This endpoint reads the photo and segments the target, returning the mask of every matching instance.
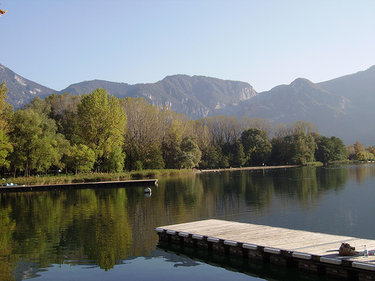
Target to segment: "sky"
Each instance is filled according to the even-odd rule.
[[[157,82],[168,75],[180,74],[201,75],[248,82],[259,92],[281,84],[288,84],[298,77],[304,77],[316,83],[363,70],[375,65],[375,0],[316,0],[312,1],[298,0],[225,0],[135,0],[131,1],[121,0],[0,0],[0,8],[8,12],[0,18],[0,63],[26,78],[56,90],[61,90],[72,84],[86,80],[99,79],[132,84]]]

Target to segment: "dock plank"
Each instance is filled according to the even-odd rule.
[[[202,240],[206,239],[207,243],[218,243],[222,240],[225,247],[241,247],[244,245],[243,249],[257,249],[261,247],[265,253],[279,255],[282,251],[297,259],[304,260],[315,259],[328,266],[341,266],[345,260],[345,267],[352,266],[352,269],[362,270],[368,272],[375,272],[375,256],[364,256],[359,253],[355,256],[343,257],[338,254],[339,247],[343,243],[348,243],[356,248],[356,251],[361,252],[364,250],[364,244],[370,250],[375,249],[375,240],[365,239],[347,236],[336,235],[313,232],[261,225],[228,221],[213,219],[158,227],[158,233],[161,228],[165,231],[176,233],[181,232],[185,238],[189,233],[193,238]]]

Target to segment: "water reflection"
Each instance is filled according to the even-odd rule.
[[[52,264],[92,264],[106,271],[111,269],[117,264],[135,257],[152,255],[158,241],[153,227],[209,218],[219,218],[269,224],[277,223],[282,224],[281,212],[286,214],[284,220],[295,228],[313,227],[323,211],[318,205],[333,191],[338,199],[350,180],[363,184],[375,180],[375,165],[358,166],[327,168],[306,168],[250,172],[246,171],[205,174],[160,179],[158,188],[153,188],[151,197],[144,197],[144,188],[91,189],[20,193],[0,193],[0,280],[26,279],[28,270],[32,276],[35,268],[47,268]],[[357,205],[343,210],[343,216],[337,223],[351,221],[353,230],[356,226],[354,221],[358,220]],[[179,266],[195,265],[191,260],[175,264]],[[374,230],[364,225],[361,233],[367,234]],[[328,224],[332,224],[333,217],[325,216]],[[291,209],[288,214],[284,209]]]

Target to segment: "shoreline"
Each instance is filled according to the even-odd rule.
[[[259,166],[249,167],[231,168],[227,168],[211,169],[199,170],[200,173],[219,172],[226,171],[234,171],[253,170],[262,170],[275,169],[292,168],[301,167],[301,165],[282,165],[280,166]]]
[[[90,188],[96,185],[100,185],[102,187],[117,187],[122,185],[124,186],[149,184],[151,182],[157,184],[157,179],[151,179],[146,176],[150,176],[150,171],[147,171],[143,176],[138,174],[142,179],[125,179],[121,180],[118,176],[114,174],[111,181],[111,174],[106,174],[105,176],[106,180],[91,181],[91,180],[86,181],[83,179],[79,182],[69,182],[60,182],[58,178],[54,181],[44,183],[42,176],[40,182],[35,182],[35,184],[25,184],[21,183],[9,186],[0,186],[0,192],[17,191],[53,190],[60,189],[85,188]],[[258,170],[283,169],[299,167],[301,165],[282,165],[280,166],[257,166],[251,167],[229,168],[208,169],[202,170],[197,169],[195,170],[176,170],[174,171],[168,170],[169,172],[165,173],[161,170],[155,171],[155,176],[158,175],[162,177],[179,174],[181,175],[206,173],[229,172],[237,171]],[[16,178],[11,181],[17,182]]]
[[[142,186],[158,186],[158,179],[144,179],[142,180],[136,180],[112,181],[92,182],[74,183],[56,184],[34,185],[23,185],[1,186],[0,189],[0,193],[5,192],[16,192],[39,191],[48,191],[66,189],[75,189],[98,188],[112,188],[119,187]]]

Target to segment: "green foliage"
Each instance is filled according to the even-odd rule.
[[[344,142],[339,138],[334,136],[333,135],[330,139],[333,144],[333,152],[332,161],[341,161],[347,159],[348,156]]]
[[[314,132],[312,124],[300,121],[290,126],[275,127],[273,131],[274,138],[270,141],[268,135],[271,130],[270,123],[266,120],[245,118],[241,120],[232,116],[215,116],[193,121],[183,115],[152,105],[142,98],[126,98],[120,100],[107,94],[106,90],[98,89],[83,96],[72,96],[67,93],[63,95],[52,95],[43,100],[37,97],[24,108],[14,113],[5,101],[7,90],[4,83],[0,86],[0,164],[3,171],[16,173],[22,171],[26,176],[42,172],[64,170],[68,172],[122,172],[125,166],[127,170],[158,169],[168,168],[177,169],[198,167],[203,168],[216,168],[250,166],[268,164],[308,164],[316,159],[325,163],[344,160],[348,154],[341,139],[334,137],[329,138],[323,137]],[[348,148],[350,159],[371,160],[375,151],[356,143]]]
[[[197,144],[189,137],[185,137],[182,141],[180,145],[180,167],[178,168],[185,168],[189,169],[198,166],[199,161],[201,160],[201,156],[202,154]]]
[[[345,160],[347,157],[347,153],[345,147],[345,146],[342,140],[336,137],[333,137],[329,138],[324,136],[321,136],[317,137],[315,141],[316,141],[317,148],[315,152],[315,157],[317,161],[321,161],[324,164],[328,164],[329,162]]]
[[[144,167],[147,169],[163,169],[165,165],[162,155],[162,152],[161,147],[158,146],[160,145],[154,144],[147,149],[144,159]]]
[[[271,141],[272,146],[271,159],[272,164],[289,164],[291,163],[292,151],[292,144],[293,140],[292,136],[286,136],[282,137],[274,137]]]
[[[235,167],[240,167],[245,164],[246,159],[245,156],[244,149],[242,144],[240,141],[236,141],[233,146],[233,158],[231,162],[231,165]]]
[[[125,153],[122,151],[121,147],[117,146],[115,146],[111,151],[107,159],[106,158],[103,164],[104,171],[105,170],[111,172],[121,172],[124,168]]]
[[[222,155],[222,150],[220,146],[213,146],[215,147],[211,147],[207,153],[204,158],[204,163],[202,163],[202,166],[205,168],[211,168],[209,169],[215,168],[219,168],[220,166]]]
[[[314,162],[315,145],[316,147],[315,142],[313,136],[304,134],[305,133],[298,133],[294,135],[293,136],[292,153],[291,162],[295,164],[305,164],[309,162]]]
[[[8,137],[3,130],[0,129],[0,167],[4,167],[8,168],[10,163],[7,159],[7,157],[9,154],[9,153],[13,151],[13,147],[10,142]]]
[[[24,172],[27,177],[33,169],[37,172],[46,172],[53,164],[57,164],[63,156],[58,146],[62,142],[63,136],[56,135],[56,126],[53,120],[48,118],[45,114],[34,111],[32,107],[24,109],[18,110],[14,115],[12,121],[11,141],[15,144],[13,153],[11,155],[12,163],[15,169],[18,169]]]
[[[252,128],[244,131],[241,135],[241,139],[246,157],[247,165],[261,165],[268,162],[269,158],[271,154],[272,146],[268,138],[268,135],[266,131],[261,130],[257,128]]]
[[[73,143],[77,143],[79,142],[77,137],[74,133],[78,131],[78,126],[77,107],[83,97],[79,96],[73,96],[67,93],[60,95],[52,94],[45,99],[45,102],[49,105],[50,109],[49,117],[55,120],[57,127],[57,131],[65,136],[69,140]]]
[[[223,155],[220,160],[219,165],[219,167],[224,168],[228,168],[230,166],[229,161],[229,160],[228,156],[224,155]]]
[[[108,161],[116,147],[122,147],[124,140],[124,136],[126,128],[126,116],[124,110],[120,106],[119,101],[115,96],[108,97],[106,90],[98,89],[89,94],[84,96],[81,102],[78,106],[78,129],[76,133],[79,138],[80,142],[91,148],[95,152],[97,169],[101,170],[103,164]]]
[[[6,120],[3,115],[6,109],[7,105],[6,101],[5,100],[7,96],[6,95],[8,91],[8,90],[6,87],[5,83],[4,81],[1,85],[0,83],[0,130],[4,130],[7,124]]]
[[[68,156],[68,164],[71,169],[75,170],[76,173],[81,172],[87,172],[91,171],[94,165],[95,161],[95,153],[92,149],[87,146],[83,144],[78,144],[80,145],[74,145],[72,146],[70,154]]]
[[[371,153],[367,151],[360,151],[357,156],[357,159],[355,160],[364,161],[374,161],[375,159],[375,158],[374,154]]]
[[[139,161],[139,160],[135,162],[134,165],[134,169],[135,171],[139,171],[143,170],[143,165],[142,161]]]
[[[181,151],[180,146],[182,139],[182,129],[178,120],[173,120],[171,124],[167,130],[166,135],[162,144],[163,158],[165,162],[166,167],[169,168],[174,168],[178,169],[181,167],[180,162]]]

